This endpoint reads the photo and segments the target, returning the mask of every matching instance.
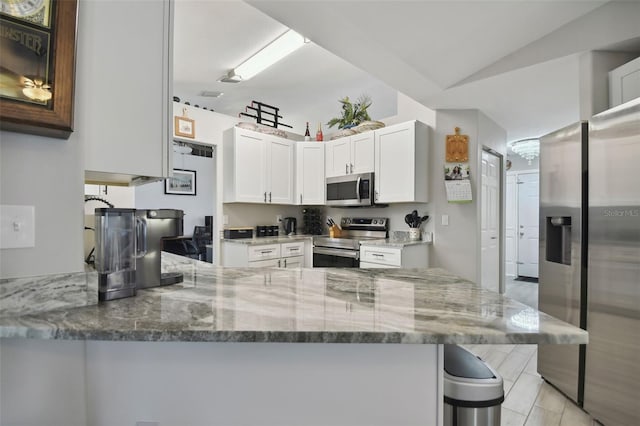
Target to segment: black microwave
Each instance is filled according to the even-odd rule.
[[[353,174],[326,178],[326,206],[343,206],[347,207],[370,206],[374,205],[374,173],[364,173],[360,174]]]

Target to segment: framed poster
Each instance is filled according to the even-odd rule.
[[[164,194],[187,195],[196,195],[196,171],[192,170],[177,169],[173,169],[173,176],[165,180],[165,187]]]
[[[77,0],[0,0],[0,94],[0,129],[67,139],[73,130],[73,93],[74,83],[77,4]]]
[[[184,137],[195,138],[195,123],[193,119],[190,119],[184,116],[175,116],[175,121],[174,125],[175,129],[175,135]]]

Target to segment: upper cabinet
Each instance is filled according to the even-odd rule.
[[[296,156],[296,180],[295,203],[299,205],[325,205],[325,144],[316,142],[299,142],[295,144]]]
[[[375,199],[376,203],[428,202],[428,163],[429,142],[428,127],[423,123],[416,120],[379,129],[374,131],[375,137],[375,171],[374,179]]]
[[[171,99],[172,83],[173,0],[162,0],[150,2],[81,1],[78,10],[77,74],[76,91],[76,130],[85,152],[85,181],[131,184],[168,177],[171,170],[171,137],[173,124]]]
[[[326,177],[339,176],[348,174],[365,173],[374,171],[374,131],[367,132],[333,140],[325,143],[325,148]]]
[[[225,185],[224,202],[237,202],[287,204],[294,204],[294,142],[275,136],[235,127],[225,131],[223,152],[224,160],[224,173]]]

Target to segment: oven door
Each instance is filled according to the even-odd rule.
[[[334,267],[357,268],[360,266],[359,251],[321,247],[313,247],[313,267]]]
[[[357,174],[334,177],[330,177],[326,179],[326,205],[331,206],[368,206],[373,205],[373,186],[374,180],[373,173],[365,173],[361,174]]]

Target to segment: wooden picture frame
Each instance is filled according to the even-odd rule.
[[[173,176],[165,179],[165,186],[164,193],[174,195],[190,195],[194,196],[197,195],[196,188],[196,170],[177,169],[173,169]]]
[[[181,136],[191,138],[195,138],[195,121],[187,117],[181,116],[174,116],[174,122],[175,136]]]
[[[75,62],[77,23],[77,0],[57,0],[52,3],[52,12],[53,20],[49,31],[52,41],[50,52],[53,56],[51,70],[52,81],[44,83],[51,85],[52,98],[45,104],[39,104],[0,96],[0,129],[23,133],[34,134],[63,139],[68,139],[73,130],[74,84],[75,80]],[[20,25],[17,21],[2,14],[3,24]]]

